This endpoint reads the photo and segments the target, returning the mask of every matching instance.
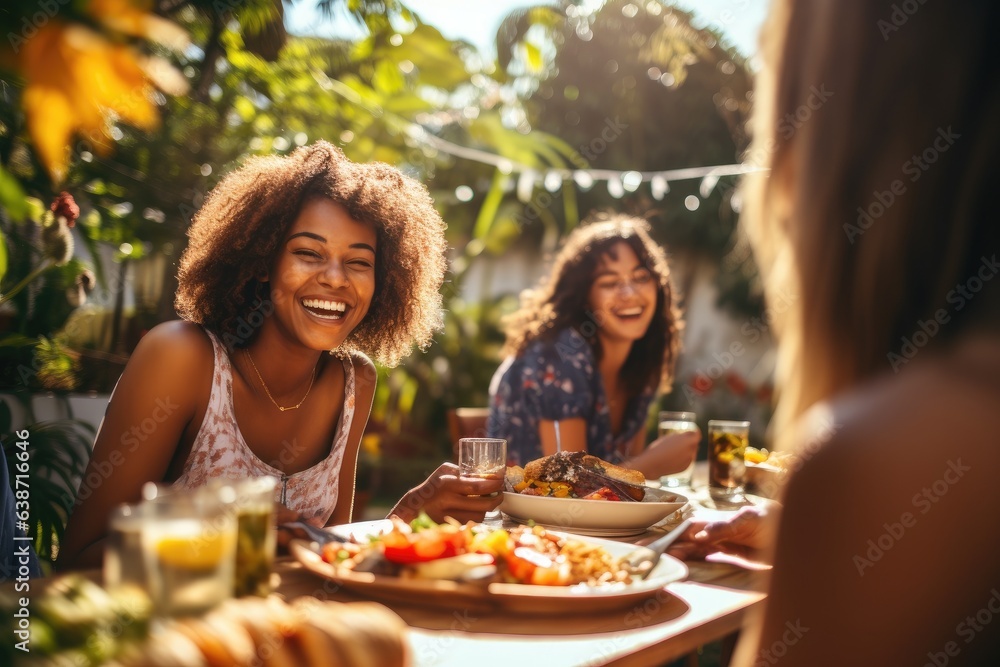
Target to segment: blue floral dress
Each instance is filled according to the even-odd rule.
[[[598,371],[591,346],[576,330],[568,329],[561,332],[555,340],[533,342],[522,354],[505,360],[495,373],[490,386],[490,412],[487,425],[488,436],[507,439],[508,445],[508,460],[510,464],[522,465],[542,456],[538,427],[541,420],[555,421],[582,417],[587,423],[587,452],[609,461],[619,463],[628,457],[628,447],[644,427],[650,404],[655,396],[655,390],[648,387],[629,402],[619,434],[612,433],[610,412],[602,377]]]

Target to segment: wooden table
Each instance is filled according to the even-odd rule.
[[[408,638],[414,667],[448,666],[473,667],[496,664],[513,665],[526,661],[548,667],[559,665],[655,665],[688,654],[704,644],[739,630],[748,611],[762,601],[766,570],[747,569],[727,562],[689,562],[690,578],[667,585],[664,590],[633,607],[602,614],[546,616],[464,610],[443,611],[405,603],[379,600],[402,617],[411,629]],[[342,601],[356,601],[362,599],[307,571],[294,561],[283,560],[276,567],[280,580],[277,593],[289,599],[305,595]],[[709,518],[721,513],[701,505],[695,507],[694,516]],[[663,532],[660,528],[626,541],[647,542]]]
[[[740,628],[748,611],[764,599],[766,569],[751,569],[725,562],[688,561],[689,579],[671,584],[632,607],[601,613],[553,615],[520,615],[509,612],[460,609],[444,611],[416,604],[377,600],[396,612],[411,628],[406,638],[411,651],[412,667],[485,667],[496,665],[519,667],[522,662],[546,667],[606,665],[656,665],[686,655],[706,643],[725,637]],[[305,596],[347,602],[366,599],[343,590],[335,583],[312,573],[288,556],[275,563],[276,593],[287,600]],[[698,492],[679,491],[696,501],[693,516],[710,519],[726,513],[711,509],[703,486]],[[622,541],[646,543],[672,526],[668,525]],[[43,592],[51,580],[42,580],[34,591]],[[100,571],[82,573],[100,582]]]

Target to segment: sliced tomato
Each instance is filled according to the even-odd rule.
[[[553,561],[549,558],[532,547],[518,547],[505,556],[508,571],[515,580],[524,583],[532,583],[536,570],[549,568],[553,567]]]
[[[407,535],[394,531],[382,537],[384,557],[392,563],[405,564],[427,561],[455,556],[464,550],[465,542],[465,535],[459,531],[435,529],[430,529]]]
[[[569,565],[565,563],[554,563],[548,567],[539,567],[534,570],[531,577],[530,583],[535,585],[550,586],[559,586],[568,585],[570,577]]]
[[[617,501],[621,500],[619,496],[614,491],[608,487],[601,487],[601,488],[588,495],[584,496],[582,499],[598,500]]]

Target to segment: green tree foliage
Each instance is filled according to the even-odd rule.
[[[498,36],[499,62],[530,91],[524,102],[525,123],[533,129],[557,135],[576,151],[575,165],[580,167],[644,172],[733,163],[738,160],[748,141],[744,127],[749,111],[752,82],[746,59],[718,33],[694,27],[693,15],[664,2],[636,3],[625,0],[612,0],[592,14],[585,14],[573,3],[520,10],[506,20]],[[748,285],[755,272],[746,253],[733,254],[737,214],[733,205],[734,180],[725,176],[717,186],[697,180],[675,181],[662,201],[655,198],[648,183],[615,198],[601,181],[585,189],[567,180],[561,188],[572,190],[581,214],[597,209],[623,210],[649,218],[658,239],[671,247],[726,263],[719,278],[724,300],[741,312],[758,312],[761,302]],[[544,221],[548,214],[565,231],[577,221],[565,214],[565,207],[555,206],[545,214],[533,216]],[[534,66],[539,54],[549,54],[544,68]],[[530,224],[532,216],[522,214],[521,220]],[[690,202],[698,203],[696,211],[687,209]]]
[[[550,65],[525,104],[531,127],[556,133],[575,148],[589,167],[622,170],[650,171],[733,163],[747,144],[743,128],[749,108],[750,75],[744,57],[726,45],[719,34],[692,26],[693,16],[666,3],[635,3],[613,0],[588,17],[575,16],[547,31],[556,51]],[[721,197],[704,203],[696,212],[681,213],[686,194],[698,194],[698,180],[671,184],[671,192],[660,205],[654,202],[646,186],[617,201],[601,186],[580,194],[581,209],[608,206],[655,213],[660,227],[669,231],[669,241],[716,249],[729,241],[732,220],[720,220]]]

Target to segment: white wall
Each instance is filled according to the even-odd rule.
[[[104,417],[111,394],[80,394],[64,397],[49,393],[41,393],[31,396],[31,408],[35,422],[44,422],[74,418],[93,426],[95,433]],[[6,403],[11,412],[13,429],[18,430],[28,426],[29,415],[19,400],[10,394],[0,394],[0,400]]]

